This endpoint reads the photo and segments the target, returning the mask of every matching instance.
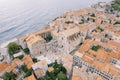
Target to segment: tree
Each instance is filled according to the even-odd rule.
[[[93,46],[92,49],[92,50],[97,51],[100,47],[98,44],[97,46]]]
[[[51,34],[47,34],[49,35],[45,38],[44,39],[48,42],[52,40],[53,38]]]
[[[65,66],[64,68],[62,65],[61,70],[65,75],[67,73],[67,69],[66,71]]]
[[[73,23],[73,21],[65,21],[66,25],[67,24]]]
[[[60,74],[61,68],[55,68],[54,71],[54,73],[56,76],[59,72]]]
[[[22,65],[21,68],[25,73],[26,71],[27,73],[28,69],[26,65]]]
[[[79,24],[84,24],[85,20],[84,22],[84,19],[81,19],[81,23],[80,21]]]
[[[54,69],[55,70],[51,72],[47,71],[46,74],[47,75],[37,80],[67,80],[67,76],[66,75],[67,71],[63,65],[62,64],[58,64],[56,60],[54,61],[56,62],[49,64],[49,67],[53,67]]]
[[[56,80],[56,76],[55,76],[54,72],[48,72],[48,78],[50,78],[52,80]],[[46,78],[47,78],[47,77],[46,76]]]
[[[58,64],[56,60],[55,62],[55,63],[54,67],[53,65],[54,69],[62,67],[61,66],[61,64]]]
[[[44,76],[43,78],[39,78],[38,80],[47,80]]]
[[[95,14],[94,13],[89,16],[94,17],[95,17]]]
[[[119,11],[120,11],[120,0],[115,0],[113,1],[112,2],[111,6],[114,10]]]
[[[8,47],[8,51],[10,55],[12,55],[20,51],[20,48],[18,44],[14,42],[10,42],[12,43],[9,43],[7,47]]]
[[[26,65],[22,65],[21,68],[23,70],[25,74],[24,78],[29,76],[32,75],[33,69],[31,68],[32,69],[28,69]]]
[[[22,50],[27,54],[29,54],[29,48],[25,48],[25,49]]]
[[[38,61],[37,58],[32,58],[33,62],[36,63]]]
[[[108,34],[105,34],[105,37],[108,37]]]
[[[52,64],[48,64],[48,67],[54,66],[56,64],[54,63],[50,63]]]
[[[15,57],[21,59],[25,56],[23,55],[19,55],[21,56]]]
[[[58,77],[58,80],[67,80],[67,76],[62,72],[60,72],[57,77]]]
[[[29,69],[26,73],[24,77],[25,78],[31,75],[32,75],[33,70],[31,69]]]
[[[101,32],[105,30],[103,29],[99,26],[98,26],[97,30],[98,28]]]
[[[17,80],[15,79],[16,75],[12,72],[8,73],[5,73],[4,78],[4,80]]]

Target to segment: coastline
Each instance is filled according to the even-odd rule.
[[[17,38],[13,38],[15,39],[12,39],[0,44],[0,48],[6,48],[9,43],[12,42],[16,42],[17,40]]]
[[[36,32],[42,30],[46,29],[50,27],[49,24],[49,23],[54,21],[54,20],[58,18],[63,14],[71,11],[76,11],[80,9],[75,9],[77,10],[68,10],[64,12],[60,15],[59,15],[56,17],[47,22],[42,26],[38,29],[34,31],[21,35],[12,39],[1,42],[0,43],[0,48],[5,48],[10,42],[14,42],[15,41],[16,43],[18,38],[28,34],[31,34]]]
[[[29,30],[27,25],[25,28],[29,31],[24,30],[22,31],[18,29],[19,36],[16,36],[17,35],[17,31],[13,32],[13,33],[6,36],[2,35],[2,36],[0,34],[0,37],[3,37],[0,41],[0,42],[5,39],[7,40],[6,37],[9,38],[13,38],[0,44],[0,69],[2,69],[0,73],[0,80],[7,79],[12,79],[13,74],[14,75],[15,75],[13,80],[32,80],[43,80],[41,79],[50,80],[48,79],[55,80],[59,79],[66,80],[78,80],[76,79],[83,80],[89,80],[87,79],[94,80],[119,80],[120,78],[120,71],[119,73],[120,67],[120,46],[120,33],[120,21],[119,21],[117,16],[111,12],[112,7],[106,7],[108,3],[104,2],[100,2],[100,3],[95,4],[90,7],[77,9],[75,10],[69,10],[62,13],[57,17],[46,22],[45,24],[41,25],[38,24],[33,26],[29,26]],[[64,79],[62,79],[62,75],[64,75]],[[16,37],[15,38],[10,36],[14,36]],[[6,66],[2,68],[2,66]]]
[[[44,28],[41,26],[45,26],[43,25],[47,23],[45,22],[49,22],[50,20],[55,18],[60,15],[66,11],[71,10],[69,9],[73,10],[77,10],[81,8],[85,8],[89,6],[90,8],[91,4],[94,4],[93,1],[90,3],[85,3],[89,5],[85,5],[85,6],[80,3],[77,3],[80,1],[73,1],[77,4],[75,5],[74,5],[71,7],[66,7],[70,5],[62,6],[58,6],[59,8],[57,9],[53,6],[50,5],[49,7],[51,8],[47,8],[41,4],[40,5],[44,7],[45,7],[45,9],[41,9],[40,10],[41,11],[36,11],[36,14],[32,13],[32,14],[25,10],[24,9],[25,13],[24,15],[24,13],[13,16],[15,17],[9,16],[9,17],[4,19],[4,16],[8,17],[7,16],[7,14],[3,15],[3,21],[2,18],[0,20],[2,21],[1,24],[0,28],[1,27],[3,27],[0,31],[1,32],[1,30],[5,32],[1,33],[0,32],[0,39],[1,37],[0,44],[10,40],[14,38],[17,38],[19,35],[19,37],[28,33],[31,33],[36,31],[40,28]],[[10,29],[14,26],[15,26],[15,30],[14,28],[11,30],[9,30],[10,27]],[[32,11],[32,7],[30,11],[31,13],[34,9]],[[39,10],[37,7],[36,9],[35,7],[35,10]],[[96,4],[99,1],[95,1]],[[55,1],[57,5],[58,2]],[[82,3],[83,3],[87,1],[83,1]],[[28,15],[27,17],[26,15],[27,13]],[[53,1],[54,2],[53,0],[51,3],[51,5]],[[44,11],[41,10],[46,10]],[[13,18],[16,17],[15,19]],[[60,2],[62,2],[61,0]],[[67,2],[66,0],[65,2]],[[7,13],[9,13],[8,11]],[[12,19],[12,23],[11,21]],[[49,11],[46,11],[47,10]],[[7,31],[8,30],[10,31]]]

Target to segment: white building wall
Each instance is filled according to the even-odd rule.
[[[114,39],[115,41],[120,43],[120,37],[113,35],[112,37],[113,41]]]

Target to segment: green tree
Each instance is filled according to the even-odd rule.
[[[105,30],[103,29],[99,26],[97,29],[99,29],[101,32]]]
[[[64,73],[60,72],[57,77],[58,77],[58,80],[67,80],[67,77]]]
[[[38,62],[37,58],[32,58],[32,59],[34,63]]]
[[[22,50],[27,54],[31,53],[29,52],[29,48],[26,48]]]
[[[25,78],[31,75],[32,75],[33,70],[31,69],[30,69],[25,73],[27,74],[23,77]]]
[[[54,63],[50,63],[52,64],[48,64],[48,67],[54,66],[56,64]]]
[[[65,75],[67,73],[67,69],[66,71],[65,66],[64,68],[62,65],[61,70]]]
[[[56,79],[61,80],[68,80],[66,75],[67,71],[63,65],[62,64],[58,64],[56,60],[54,61],[56,62],[49,64],[49,66],[54,68],[54,71],[52,72],[47,71],[46,74],[47,75],[37,80],[58,80]]]
[[[38,80],[47,80],[44,76],[43,78],[39,78]]]
[[[81,23],[80,21],[79,24],[84,24],[85,20],[84,22],[84,19],[81,19]]]
[[[105,37],[108,37],[108,34],[105,34]]]
[[[23,55],[19,55],[21,56],[15,57],[21,59],[25,56]]]
[[[47,34],[49,35],[45,38],[44,39],[48,42],[52,40],[53,38],[51,34]]]
[[[4,78],[4,80],[17,80],[15,79],[16,75],[12,72],[8,73],[5,73]]]
[[[56,80],[56,77],[54,73],[53,72],[49,72],[48,76],[49,75],[48,79],[49,78],[52,80]]]
[[[20,48],[18,44],[14,42],[10,42],[12,43],[9,43],[7,47],[8,47],[8,51],[10,55],[12,55],[20,51]]]
[[[94,13],[89,16],[94,17],[95,17],[95,14]]]
[[[73,21],[67,21],[64,23],[68,24],[73,23]]]
[[[59,68],[55,68],[54,70],[54,74],[57,75],[59,73],[60,73],[61,70],[60,66]]]
[[[22,65],[21,68],[25,73],[29,70],[28,69],[26,65]]]
[[[116,0],[112,1],[111,7],[115,10],[120,11],[120,0]]]
[[[99,45],[95,46],[96,45],[92,46],[92,50],[96,51],[101,47]]]

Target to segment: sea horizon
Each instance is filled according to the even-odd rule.
[[[87,0],[80,2],[82,1],[76,0],[72,0],[71,2],[67,0],[66,1],[52,0],[38,0],[40,1],[29,0],[31,1],[27,0],[22,1],[16,0],[11,1],[5,0],[0,0],[0,32],[0,45],[4,44],[10,40],[12,40],[19,37],[24,35],[27,34],[34,32],[41,29],[41,28],[45,28],[44,27],[47,23],[51,21],[55,18],[59,16],[63,13],[69,10],[77,10],[83,8],[91,7],[91,5],[96,3],[99,2],[108,2],[112,0]],[[69,4],[65,4],[68,2],[69,2]],[[86,4],[86,5],[83,4],[87,3]]]

